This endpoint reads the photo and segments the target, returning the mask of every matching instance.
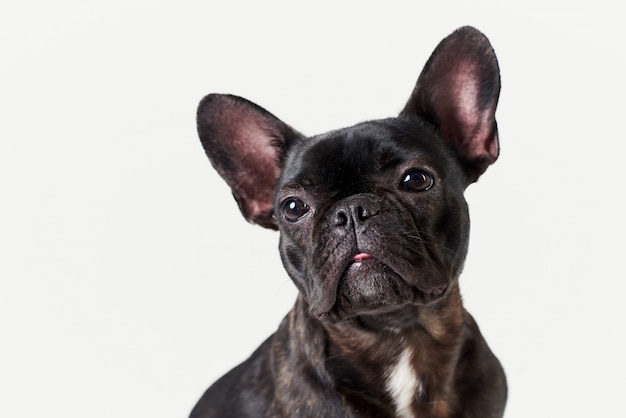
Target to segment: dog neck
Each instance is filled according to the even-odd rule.
[[[322,323],[307,313],[307,306],[302,297],[298,298],[291,320],[306,320],[306,327],[292,327],[303,343],[300,347],[317,347],[317,353],[307,352],[305,357],[318,363],[313,367],[322,373],[320,379],[341,391],[360,411],[364,408],[386,410],[388,415],[409,418],[417,416],[447,417],[451,402],[451,384],[463,337],[464,311],[456,282],[447,296],[432,305],[420,306],[407,306],[394,316],[391,327],[384,325],[385,318],[358,317],[332,324]],[[394,410],[389,410],[389,405],[393,405]]]

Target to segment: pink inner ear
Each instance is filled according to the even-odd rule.
[[[464,62],[460,64],[453,82],[452,92],[453,96],[457,98],[457,114],[459,123],[464,126],[474,126],[481,118],[478,112],[478,99],[479,89],[476,81],[474,64],[468,62]]]
[[[493,115],[489,109],[481,109],[480,96],[480,81],[479,70],[476,63],[469,61],[461,61],[457,66],[451,78],[449,87],[443,89],[450,89],[446,94],[456,101],[450,106],[455,109],[449,109],[453,114],[446,116],[446,122],[442,124],[444,134],[457,139],[464,153],[467,158],[497,158],[498,154],[497,138],[494,134],[494,124]],[[446,110],[442,109],[441,114],[446,114]]]
[[[247,220],[265,227],[275,229],[275,224],[272,217],[274,188],[280,173],[280,156],[290,141],[294,141],[300,138],[299,134],[262,108],[240,97],[216,94],[207,96],[200,104],[198,111],[198,125],[200,138],[206,152],[215,168],[231,188],[241,210]]]
[[[239,117],[237,121],[228,125],[233,131],[230,137],[234,139],[232,146],[233,153],[239,156],[239,168],[233,175],[231,187],[237,191],[243,203],[243,209],[247,218],[251,220],[258,219],[272,213],[273,209],[272,197],[274,192],[274,186],[280,174],[280,169],[278,165],[278,149],[270,145],[272,140],[268,138],[268,133],[272,131],[265,121],[259,118],[245,117]]]

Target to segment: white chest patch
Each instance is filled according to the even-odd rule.
[[[412,403],[422,390],[422,384],[418,378],[414,369],[411,364],[411,358],[413,353],[410,348],[406,348],[400,355],[396,364],[390,369],[387,382],[386,387],[393,399],[396,408],[396,412],[399,418],[416,418],[411,408]]]

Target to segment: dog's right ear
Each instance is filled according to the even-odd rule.
[[[273,216],[273,200],[275,185],[280,175],[286,150],[295,142],[301,139],[302,135],[259,106],[243,98],[230,95],[212,94],[207,96],[200,102],[197,113],[197,123],[198,133],[205,152],[214,167],[230,187],[243,215],[248,221],[270,229],[278,229]]]

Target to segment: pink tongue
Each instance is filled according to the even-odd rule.
[[[373,257],[369,254],[365,253],[359,253],[353,257],[353,261],[361,261],[366,260],[371,258]]]

